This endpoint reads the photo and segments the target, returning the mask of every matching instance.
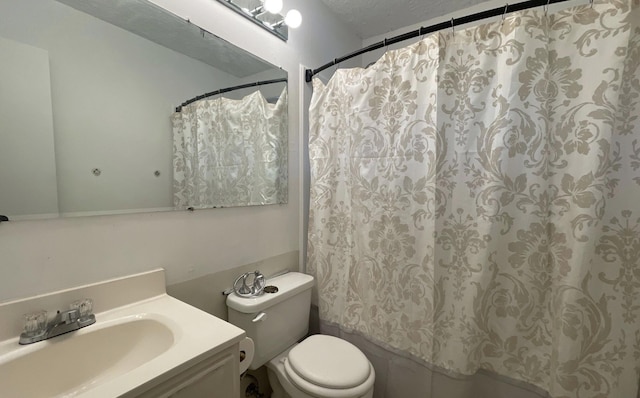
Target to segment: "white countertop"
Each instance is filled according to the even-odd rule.
[[[101,336],[110,336],[111,330],[106,329],[111,327],[142,320],[150,320],[147,324],[159,323],[167,327],[172,333],[166,332],[166,336],[172,335],[162,353],[126,372],[118,372],[119,363],[115,363],[111,368],[71,390],[58,395],[58,397],[74,397],[111,398],[125,395],[141,393],[166,379],[183,371],[201,361],[238,343],[246,336],[243,330],[227,322],[162,293],[123,305],[115,306],[102,304],[97,306],[107,309],[96,313],[96,323],[71,333],[33,344],[23,346],[19,345],[17,335],[0,342],[0,368],[14,360],[58,344],[65,344],[80,336],[105,329]],[[47,363],[51,370],[51,375],[43,374],[24,375],[25,379],[32,383],[46,383],[49,376],[55,377],[56,372],[64,372],[70,361],[91,361],[91,347],[88,348],[86,357],[74,352],[68,358],[60,358],[59,363]],[[99,341],[109,344],[118,344],[118,339],[127,340],[126,333],[114,333],[112,338],[100,337]],[[121,303],[125,292],[120,294],[117,288],[113,292],[115,302]],[[0,316],[10,314],[16,311],[0,308]],[[91,292],[82,287],[83,296],[75,298],[90,297]],[[157,283],[165,277],[159,278],[157,274],[148,274]],[[28,307],[22,299],[18,304],[19,310]],[[147,286],[146,291],[158,293],[158,289],[151,289]],[[3,391],[2,379],[0,375],[0,392]],[[38,305],[42,304],[42,296],[38,296]],[[140,283],[145,283],[145,278],[138,278]],[[106,290],[101,286],[103,295]],[[121,278],[114,282],[122,282]]]

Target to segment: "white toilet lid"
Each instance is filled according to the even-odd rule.
[[[359,349],[347,341],[332,336],[322,335],[312,335],[290,350],[288,357],[288,362],[295,373],[303,379],[315,385],[327,388],[340,389],[352,388],[360,385],[368,379],[371,371],[369,361]]]

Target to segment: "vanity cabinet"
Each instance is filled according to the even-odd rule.
[[[238,349],[237,344],[225,350],[192,366],[139,395],[136,397],[143,398],[240,398],[240,383]]]

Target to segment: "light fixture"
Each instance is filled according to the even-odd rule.
[[[285,17],[282,13],[284,0],[216,0],[220,3],[224,5],[285,41],[288,40],[289,28],[295,29],[301,26],[302,20],[301,14],[298,10],[292,9],[287,12]]]
[[[294,29],[299,27],[300,26],[302,22],[302,18],[301,14],[298,10],[294,9],[290,9],[287,13],[284,19],[285,24],[289,27]]]
[[[270,13],[274,14],[278,14],[282,9],[283,5],[283,1],[281,0],[264,0],[264,8]]]

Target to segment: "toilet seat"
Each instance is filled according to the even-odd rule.
[[[313,384],[323,387],[335,389],[344,389],[356,387],[366,381],[370,373],[370,367],[369,362],[363,353],[351,343],[335,337],[326,335],[312,335],[291,349],[287,357],[290,367],[296,375]]]
[[[289,380],[302,391],[314,396],[338,398],[350,398],[361,397],[372,388],[375,377],[375,373],[369,361],[359,349],[350,343],[335,337],[323,335],[312,335],[291,349],[284,360],[284,370]]]

